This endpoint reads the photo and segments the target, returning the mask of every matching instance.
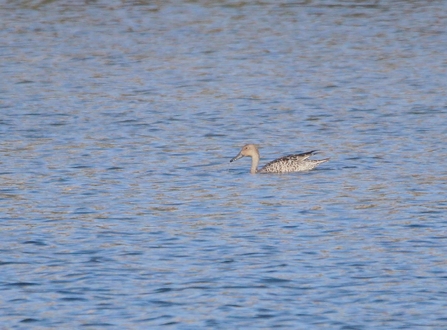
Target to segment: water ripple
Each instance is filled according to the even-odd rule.
[[[447,172],[445,168],[447,124],[445,48],[446,4],[442,2],[331,1],[273,2],[98,2],[83,4],[56,2],[11,2],[0,4],[2,50],[0,66],[4,83],[0,87],[0,216],[2,220],[0,321],[4,328],[96,328],[269,329],[279,327],[295,329],[446,328],[446,225],[444,219]],[[284,175],[249,175],[249,159],[228,163],[244,143],[259,143],[263,163],[286,154],[316,149],[332,160],[313,172]]]

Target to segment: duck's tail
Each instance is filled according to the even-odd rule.
[[[309,166],[309,170],[313,169],[319,165],[326,162],[330,160],[330,158],[324,158],[326,159],[312,160],[307,159],[306,161]]]
[[[324,163],[330,160],[330,158],[324,158],[326,159],[314,160],[314,161],[316,164],[317,165]]]

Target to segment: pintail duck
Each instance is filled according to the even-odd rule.
[[[230,160],[231,163],[245,156],[249,156],[252,158],[251,173],[282,173],[302,171],[308,171],[323,163],[328,161],[330,158],[315,160],[307,159],[317,151],[315,150],[303,153],[290,155],[279,158],[268,163],[259,170],[257,169],[260,158],[259,152],[256,146],[252,144],[247,144],[242,149],[237,156]]]

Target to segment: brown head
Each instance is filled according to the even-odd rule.
[[[249,156],[253,158],[258,158],[259,160],[259,154],[258,150],[256,146],[252,144],[248,144],[244,146],[236,157],[233,158],[229,161],[231,162],[235,161],[243,157]]]

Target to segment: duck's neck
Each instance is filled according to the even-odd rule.
[[[252,156],[252,163],[250,173],[255,174],[257,171],[257,169],[260,158],[259,152],[257,152],[253,155]]]

